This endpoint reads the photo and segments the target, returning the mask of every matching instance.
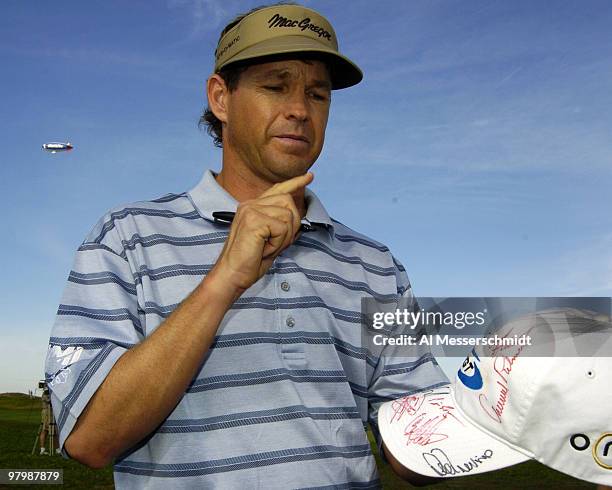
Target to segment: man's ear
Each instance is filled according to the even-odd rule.
[[[221,76],[215,73],[208,78],[207,85],[207,95],[209,108],[213,113],[222,123],[226,123],[228,110],[227,106],[229,90],[228,90],[227,85]]]

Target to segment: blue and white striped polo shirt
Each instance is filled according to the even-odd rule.
[[[411,289],[405,272],[386,247],[331,219],[316,196],[307,190],[307,219],[319,227],[302,235],[276,259],[270,271],[242,295],[224,317],[207,357],[176,408],[154,434],[115,461],[114,474],[116,488],[330,488],[377,488],[380,482],[363,424],[375,423],[379,403],[448,382],[428,350],[415,347],[414,357],[398,359],[372,353],[362,344],[360,302],[363,296],[393,301],[400,293],[411,299]],[[215,181],[214,174],[208,170],[199,184],[189,192],[117,208],[101,219],[78,249],[53,329],[45,368],[62,447],[78,417],[119,357],[153,332],[214,266],[228,233],[228,226],[213,222],[212,211],[234,211],[238,203]]]

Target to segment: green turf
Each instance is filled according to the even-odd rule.
[[[39,429],[41,414],[41,402],[39,397],[31,399],[25,395],[0,395],[0,468],[13,469],[51,469],[64,468],[64,484],[61,488],[74,489],[114,489],[111,466],[101,470],[92,470],[74,461],[65,459],[61,456],[50,456],[30,455]],[[21,485],[0,486],[0,488],[22,489],[27,488],[60,488],[59,486]]]
[[[25,469],[64,468],[64,484],[62,488],[77,489],[113,489],[112,466],[99,470],[92,470],[72,460],[67,460],[60,456],[42,456],[30,454],[39,428],[41,403],[40,398],[31,399],[25,395],[0,395],[0,468]],[[536,462],[529,462],[503,470],[482,475],[458,478],[431,486],[437,489],[525,489],[540,488],[573,489],[585,488],[594,489],[594,485],[572,478],[548,468]],[[372,443],[384,488],[391,489],[415,488],[397,478],[388,465],[381,462],[370,433],[370,442]],[[11,485],[10,488],[54,488],[49,487],[18,485]]]

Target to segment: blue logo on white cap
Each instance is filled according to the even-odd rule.
[[[483,384],[483,380],[477,364],[480,360],[474,349],[472,351],[464,361],[457,374],[460,381],[467,387],[474,390],[478,390],[482,388]]]

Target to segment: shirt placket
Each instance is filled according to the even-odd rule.
[[[282,274],[278,273],[275,268],[274,275],[274,280],[276,300],[278,305],[277,312],[277,321],[278,329],[281,341],[280,348],[280,355],[287,367],[294,368],[303,368],[305,364],[305,346],[303,342],[299,337],[298,332],[303,331],[303,327],[300,322],[304,315],[298,314],[301,310],[295,307],[287,307],[287,303],[293,298],[296,298],[296,293],[299,289],[297,282],[296,275]],[[278,257],[275,262],[275,266],[282,258]],[[294,279],[289,278],[293,275]]]

